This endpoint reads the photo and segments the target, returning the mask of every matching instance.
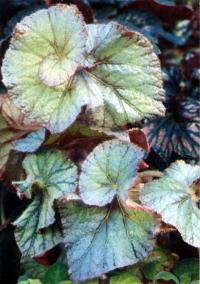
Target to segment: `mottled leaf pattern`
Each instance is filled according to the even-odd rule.
[[[147,136],[150,144],[153,148],[155,152],[159,154],[168,164],[172,157],[173,152],[182,157],[190,159],[199,159],[200,144],[200,139],[199,135],[200,129],[200,118],[199,114],[200,106],[199,101],[189,97],[182,100],[176,101],[176,103],[173,103],[175,108],[174,110],[170,110],[166,113],[166,117],[162,118],[157,118],[146,123],[145,127],[143,129]]]
[[[69,266],[69,270],[74,281],[82,281],[87,279],[94,278],[114,269],[126,266],[131,265],[144,258],[153,247],[153,242],[152,237],[155,229],[155,225],[153,222],[152,216],[144,212],[140,212],[130,211],[127,209],[120,210],[119,208],[103,208],[87,207],[83,205],[73,204],[61,204],[60,209],[61,219],[63,227],[67,258],[66,260]]]
[[[35,199],[38,196],[40,196],[40,203],[37,201],[38,207],[37,225],[34,229],[37,231],[50,225],[54,222],[54,217],[55,213],[53,207],[54,200],[55,200],[61,197],[66,196],[74,192],[76,188],[77,184],[77,168],[69,159],[65,157],[65,153],[63,153],[57,150],[48,150],[35,154],[31,154],[27,156],[23,162],[23,166],[25,170],[28,178],[24,181],[19,182],[18,187],[19,191],[27,196],[27,197]],[[27,208],[20,218],[22,220],[24,219],[27,213],[26,211],[31,209]]]
[[[91,205],[103,206],[111,202],[116,195],[124,201],[127,199],[127,192],[130,188],[134,181],[136,176],[137,166],[138,162],[142,159],[144,153],[139,147],[135,146],[130,143],[123,142],[118,140],[111,140],[103,143],[96,147],[90,155],[87,158],[84,162],[81,169],[80,181],[79,186],[80,191],[80,195],[84,203]]]
[[[15,232],[15,237],[18,245],[23,256],[31,256],[31,257],[39,255],[49,250],[62,241],[62,237],[61,233],[55,225],[53,225],[39,232],[38,231],[39,224],[42,213],[42,205],[43,201],[41,197],[36,197],[24,212],[14,223],[16,227]]]
[[[182,238],[187,242],[192,245],[198,247],[200,246],[200,210],[198,206],[199,198],[199,192],[198,185],[193,184],[193,182],[200,178],[200,167],[187,164],[183,161],[180,160],[172,164],[165,172],[164,176],[145,185],[141,192],[140,199],[143,204],[156,211],[161,214],[163,221],[170,224],[174,226],[178,229],[181,234]]]

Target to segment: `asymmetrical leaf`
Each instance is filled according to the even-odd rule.
[[[26,157],[23,162],[23,166],[25,170],[28,178],[24,181],[19,182],[18,187],[19,191],[24,194],[29,198],[33,198],[33,201],[20,217],[20,221],[17,221],[18,224],[24,220],[33,206],[32,210],[36,210],[37,223],[35,225],[35,230],[38,231],[43,228],[47,227],[53,223],[55,219],[54,218],[55,213],[53,207],[54,201],[59,198],[68,195],[72,193],[76,190],[77,182],[77,168],[69,159],[64,156],[66,155],[58,150],[48,150],[35,154],[31,154]]]
[[[153,247],[153,241],[152,239],[155,228],[155,224],[151,215],[144,212],[137,212],[132,210],[115,208],[103,208],[87,207],[81,204],[70,204],[60,204],[61,223],[62,221],[67,256],[66,260],[69,266],[69,271],[73,281],[82,281],[100,276],[102,274],[120,267],[131,265],[144,258]]]
[[[87,51],[90,55],[87,59],[86,63],[87,69],[79,74],[79,87],[86,96],[90,98],[88,105],[89,109],[87,113],[89,118],[89,123],[96,126],[110,128],[141,120],[142,118],[154,115],[163,115],[164,109],[161,101],[163,97],[163,93],[162,84],[159,61],[157,57],[154,53],[150,42],[139,33],[129,31],[122,26],[116,23],[111,23],[107,24],[87,25],[88,32]]]
[[[62,242],[62,237],[61,233],[55,225],[50,226],[42,231],[38,232],[38,228],[41,227],[41,221],[40,221],[43,216],[42,210],[44,210],[42,207],[43,200],[42,197],[35,197],[33,201],[19,218],[13,223],[16,227],[15,232],[15,237],[18,245],[23,256],[29,256],[33,257],[42,254],[47,251],[51,249],[58,244]]]
[[[45,137],[45,129],[43,128],[38,129],[38,130],[27,135],[25,138],[19,139],[18,140],[14,142],[14,148],[16,151],[23,152],[35,152],[41,145],[44,141]]]
[[[111,202],[116,195],[125,202],[127,193],[134,181],[136,177],[137,166],[138,162],[142,159],[144,152],[140,148],[135,146],[130,143],[123,142],[118,140],[111,140],[103,143],[96,147],[90,155],[87,158],[82,165],[79,186],[81,199],[87,204],[92,205],[103,206]]]
[[[24,18],[15,28],[10,46],[5,56],[2,69],[4,83],[10,89],[10,93],[15,102],[31,121],[35,119],[53,131],[57,132],[61,131],[74,121],[84,103],[78,93],[74,99],[73,87],[68,88],[72,77],[83,60],[85,52],[86,32],[85,26],[81,14],[75,6],[59,5],[46,9],[40,10]]]
[[[187,242],[192,245],[198,247],[200,246],[200,210],[198,206],[199,199],[199,193],[198,184],[193,183],[200,178],[200,167],[187,164],[183,161],[177,161],[170,166],[165,172],[164,176],[145,185],[141,192],[140,199],[142,203],[152,209],[161,214],[163,221],[170,224],[174,226],[178,229],[181,234],[182,238]]]

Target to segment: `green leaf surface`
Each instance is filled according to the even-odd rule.
[[[183,239],[190,244],[197,247],[200,247],[200,211],[198,206],[199,196],[197,190],[197,186],[193,182],[200,178],[200,167],[187,164],[181,160],[174,163],[165,171],[164,176],[145,185],[143,189],[141,190],[140,199],[143,204],[161,214],[163,221],[172,225],[176,227],[179,231]]]
[[[138,277],[131,273],[127,272],[122,272],[118,275],[114,276],[110,278],[110,282],[108,283],[113,284],[142,284],[142,283]]]
[[[69,86],[73,91],[68,90],[69,81],[83,61],[85,52],[86,34],[86,30],[84,22],[81,15],[76,6],[59,5],[46,9],[42,9],[23,19],[16,27],[14,31],[10,46],[5,56],[2,69],[4,83],[10,90],[10,94],[17,106],[25,113],[27,118],[32,121],[36,120],[54,132],[59,132],[71,124],[79,113],[84,102],[76,92],[76,99],[74,96],[73,84]]]
[[[38,232],[38,228],[40,223],[41,207],[42,201],[40,197],[35,197],[34,200],[17,220],[13,223],[16,227],[15,231],[15,235],[16,241],[18,245],[23,256],[28,256],[32,257],[40,255],[47,251],[51,249],[58,244],[62,242],[62,237],[61,233],[55,225],[52,225],[47,228],[42,230]]]
[[[163,271],[160,272],[155,276],[153,284],[154,282],[154,284],[157,283],[157,279],[158,280],[173,281],[173,283],[180,284],[178,278],[173,274],[169,272]]]
[[[19,280],[17,284],[44,284],[38,279],[21,279],[23,280]]]
[[[164,249],[159,248],[161,247],[156,247],[144,261],[140,263],[140,268],[146,279],[150,281],[153,281],[154,278],[158,272],[165,270],[169,270],[174,266],[175,258],[170,252]]]
[[[27,135],[25,138],[19,139],[18,140],[14,142],[14,148],[16,151],[23,152],[27,152],[31,153],[36,151],[41,145],[44,141],[45,137],[45,130],[44,128],[40,128],[40,129]]]
[[[37,231],[50,225],[55,221],[54,217],[55,213],[53,208],[53,204],[55,200],[61,197],[65,197],[70,194],[75,192],[77,185],[77,169],[75,165],[67,158],[65,153],[58,150],[46,150],[48,151],[43,151],[36,154],[30,154],[24,159],[23,163],[23,167],[27,175],[27,179],[19,183],[18,188],[20,192],[24,194],[29,198],[37,199],[35,202],[34,207],[38,204],[38,216],[37,225],[36,229]],[[20,218],[23,220],[25,214],[26,216],[26,210]]]
[[[79,186],[81,199],[87,204],[92,205],[103,206],[111,202],[116,195],[125,202],[127,193],[134,181],[136,177],[137,166],[138,162],[142,159],[144,152],[140,148],[135,146],[130,143],[123,142],[118,140],[114,140],[110,141],[107,141],[103,143],[96,147],[93,151],[87,158],[82,165]]]
[[[103,208],[87,207],[81,204],[75,203],[73,204],[61,204],[60,207],[61,221],[63,226],[64,238],[66,249],[66,261],[68,264],[70,273],[73,281],[82,281],[98,277],[107,272],[112,270],[134,264],[145,257],[153,247],[154,240],[152,239],[155,228],[155,224],[151,215],[145,212],[129,210],[121,207],[111,208]]]
[[[179,278],[181,278],[182,275],[186,275],[186,274],[190,276],[191,280],[197,280],[199,277],[199,262],[198,258],[187,258],[182,260],[177,263],[173,270],[173,273]]]
[[[42,280],[43,284],[57,284],[66,279],[67,279],[67,272],[66,267],[61,263],[57,262],[50,266],[49,268],[45,274],[43,279]]]

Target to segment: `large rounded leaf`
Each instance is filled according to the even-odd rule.
[[[116,195],[120,197],[120,198],[125,201],[127,192],[130,188],[133,183],[136,176],[137,164],[142,159],[144,152],[140,148],[128,143],[116,140],[112,140],[103,143],[95,148],[82,165],[79,185],[80,191],[80,195],[84,203],[92,205],[103,206],[111,202]]]
[[[200,202],[198,184],[192,184],[200,178],[200,167],[187,164],[183,161],[177,161],[170,166],[165,172],[164,176],[145,185],[141,192],[140,198],[142,203],[147,206],[161,214],[163,221],[172,225],[176,227],[180,232],[184,240],[193,246],[200,247],[200,210],[198,206],[199,200]]]
[[[145,37],[138,33],[130,31],[116,23],[103,24],[88,25],[88,37],[87,46],[88,56],[86,64],[89,67],[79,75],[79,84],[83,94],[90,98],[89,105],[90,108],[88,112],[89,118],[89,122],[98,126],[109,127],[125,125],[126,123],[138,121],[145,117],[149,117],[153,115],[162,115],[164,111],[164,107],[161,102],[163,95],[162,83],[159,60],[153,51],[151,44]]]
[[[40,153],[28,155],[23,162],[23,166],[25,170],[27,175],[27,179],[25,181],[19,182],[18,187],[19,191],[24,194],[28,197],[34,199],[39,196],[40,198],[40,203],[38,203],[37,213],[37,218],[38,218],[36,226],[37,231],[48,226],[54,222],[54,217],[55,213],[53,207],[54,200],[64,196],[67,196],[75,191],[77,184],[77,168],[69,159],[65,157],[65,153],[63,153],[57,150],[48,150]],[[27,210],[31,209],[27,208],[20,218],[23,219],[27,214]],[[32,207],[32,204],[29,205]]]
[[[33,14],[24,18],[16,27],[14,31],[10,46],[5,56],[2,69],[4,82],[10,90],[10,93],[15,102],[26,114],[31,119],[36,119],[53,131],[59,132],[72,123],[80,111],[83,104],[78,95],[75,102],[73,96],[73,92],[67,91],[72,77],[83,61],[85,53],[86,31],[84,22],[80,13],[75,6],[59,5],[48,9],[40,10]],[[65,116],[61,112],[65,108]],[[56,123],[52,116],[56,115]],[[70,111],[70,115],[66,114]]]
[[[145,257],[153,247],[154,242],[152,238],[155,231],[155,224],[151,215],[145,212],[129,210],[124,208],[103,208],[87,207],[81,204],[73,204],[69,203],[60,205],[60,211],[64,234],[64,238],[67,256],[67,261],[73,281],[82,281],[100,276],[105,273],[112,270],[134,264]]]

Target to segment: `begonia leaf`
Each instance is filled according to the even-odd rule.
[[[136,177],[137,165],[139,161],[143,158],[144,153],[141,148],[135,146],[130,143],[123,142],[118,140],[113,140],[102,143],[98,146],[89,154],[87,158],[82,165],[79,186],[81,199],[87,204],[92,205],[103,206],[111,202],[115,196],[118,196],[121,200],[125,201],[127,198],[127,192],[131,187]]]
[[[73,281],[82,281],[98,277],[107,272],[115,269],[124,267],[135,263],[144,258],[153,247],[154,242],[152,238],[156,228],[153,217],[145,212],[137,211],[115,207],[113,208],[110,207],[106,208],[87,207],[81,204],[65,204],[60,204],[59,208],[64,234],[64,240],[67,254],[66,261],[69,266],[69,272],[71,275]]]
[[[143,204],[161,214],[163,221],[176,227],[179,231],[184,241],[185,241],[194,246],[199,247],[200,245],[200,210],[198,205],[200,198],[198,183],[194,184],[200,177],[200,166],[195,166],[187,164],[184,161],[180,160],[171,165],[165,172],[163,177],[146,184],[141,191],[140,199]]]

